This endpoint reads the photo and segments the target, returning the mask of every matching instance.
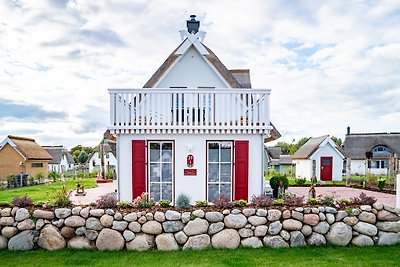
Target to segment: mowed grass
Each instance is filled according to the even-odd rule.
[[[280,249],[263,248],[258,249],[216,250],[212,249],[200,251],[183,251],[163,252],[159,251],[139,252],[124,251],[116,252],[82,251],[73,250],[49,251],[40,250],[25,252],[0,251],[0,258],[1,266],[105,266],[109,267],[114,266],[160,266],[164,267],[173,266],[261,266],[316,266],[320,267],[325,266],[400,266],[400,245],[395,246],[381,247],[376,246],[372,247],[331,247],[333,246]]]
[[[86,178],[84,179],[68,179],[65,181],[59,181],[51,183],[36,185],[14,189],[9,189],[0,191],[0,203],[11,203],[12,199],[16,196],[24,196],[25,194],[32,198],[33,202],[42,202],[46,201],[50,199],[51,200],[54,194],[54,190],[59,190],[62,188],[62,184],[66,186],[67,190],[76,190],[76,186],[78,182],[83,182],[85,189],[92,188],[97,186],[95,178]]]

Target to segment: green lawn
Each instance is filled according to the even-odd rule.
[[[114,266],[161,266],[165,267],[170,266],[243,266],[286,266],[316,266],[320,267],[325,266],[383,266],[387,267],[392,266],[399,266],[400,262],[400,245],[385,247],[332,247],[328,246],[320,247],[291,248],[287,249],[272,249],[268,248],[254,249],[220,250],[186,251],[162,252],[158,251],[142,252],[132,252],[128,251],[114,252],[108,252],[65,250],[51,252],[42,250],[23,252],[0,251],[0,258],[1,266],[105,266],[109,267]]]
[[[60,181],[53,183],[44,184],[25,187],[14,189],[4,190],[0,191],[0,203],[10,203],[15,196],[20,196],[27,195],[32,198],[33,202],[40,202],[48,200],[52,197],[55,189],[57,190],[61,188],[65,184],[68,190],[72,189],[76,190],[76,185],[78,181],[83,182],[85,189],[92,188],[97,186],[94,178],[87,178],[85,179],[78,179],[74,180],[72,179],[68,179],[64,182]],[[47,191],[49,194],[48,196]]]

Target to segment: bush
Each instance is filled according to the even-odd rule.
[[[276,205],[283,206],[285,203],[284,199],[275,199],[274,201],[274,205]]]
[[[288,206],[303,206],[304,204],[304,196],[298,196],[295,194],[288,194],[284,199],[284,204]]]
[[[45,176],[44,176],[43,172],[40,172],[36,174],[37,181],[38,179],[39,181],[39,183],[42,178],[43,180]]]
[[[377,177],[377,176],[371,173],[368,173],[366,177],[366,178],[369,184],[370,183],[376,183],[378,178]]]
[[[315,198],[311,198],[307,199],[307,204],[311,205],[315,205],[319,204],[318,200]]]
[[[242,199],[238,200],[237,200],[233,202],[233,205],[237,207],[243,207],[247,205],[247,201]]]
[[[118,206],[122,208],[127,208],[131,206],[129,202],[125,201],[122,201],[118,203]]]
[[[49,179],[52,179],[54,183],[55,182],[57,181],[57,180],[60,176],[57,172],[53,171],[49,172],[48,175]]]
[[[320,195],[317,198],[317,199],[319,203],[320,204],[328,206],[332,206],[334,204],[335,200],[335,199],[334,195],[328,195],[324,196]]]
[[[273,202],[272,198],[266,195],[262,194],[258,196],[254,195],[253,195],[251,199],[251,203],[259,207],[267,207],[272,205],[273,203]]]
[[[305,185],[306,181],[306,179],[304,178],[298,178],[300,179],[295,179],[295,184],[299,186],[301,186]]]
[[[154,206],[154,199],[152,198],[148,198],[148,193],[144,192],[141,195],[134,199],[132,204],[134,207],[141,208],[149,208],[153,206]]]
[[[352,204],[352,202],[348,199],[342,198],[344,199],[341,199],[337,202],[342,206],[347,206]]]
[[[107,194],[100,197],[96,202],[97,209],[98,208],[104,209],[107,208],[116,208],[117,206],[117,199],[112,195],[111,194]]]
[[[289,183],[288,179],[286,175],[276,175],[272,177],[271,176],[270,183],[271,188],[277,190],[279,187],[280,182],[282,182],[283,187],[286,189],[288,188]]]
[[[158,201],[159,206],[164,207],[170,207],[171,202],[170,200],[166,200],[162,199]]]
[[[378,180],[377,187],[379,191],[382,191],[383,190],[385,186],[386,180],[385,178],[379,178]]]
[[[217,199],[213,200],[213,203],[216,207],[221,208],[228,208],[232,207],[232,202],[226,196],[222,194],[223,195],[219,195]]]
[[[371,205],[373,204],[378,200],[374,197],[368,196],[363,192],[357,197],[355,197],[350,199],[353,204],[362,205]]]
[[[68,191],[66,189],[65,185],[62,185],[61,189],[59,190],[54,189],[54,191],[53,204],[56,206],[67,206],[71,205],[71,202],[69,198],[72,193],[72,190]]]
[[[195,201],[195,206],[200,207],[206,207],[208,206],[208,202],[205,200],[199,200]]]
[[[176,207],[180,209],[187,209],[191,207],[190,202],[190,197],[182,193],[177,197],[176,203]]]
[[[26,195],[25,195],[21,197],[17,197],[17,196],[13,198],[12,203],[13,206],[22,207],[20,208],[25,207],[33,205],[31,204],[33,203],[31,198]]]

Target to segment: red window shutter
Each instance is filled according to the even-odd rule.
[[[146,153],[145,140],[133,140],[132,143],[132,200],[139,196],[144,192],[146,192]]]
[[[243,199],[247,201],[248,199],[248,170],[249,148],[249,141],[235,141],[235,175],[234,188],[235,192],[234,196],[235,200]]]

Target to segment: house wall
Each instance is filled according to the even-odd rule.
[[[101,161],[100,157],[98,152],[95,152],[89,161],[89,172],[92,172],[100,169]],[[112,168],[116,168],[117,164],[117,160],[114,155],[110,152],[107,152],[104,156],[104,161],[106,172],[107,170],[108,163]],[[95,162],[95,166],[93,166],[93,161]],[[108,155],[108,159],[107,157]]]
[[[249,200],[253,194],[258,195],[262,193],[263,171],[263,138],[259,135],[219,135],[206,134],[202,135],[119,135],[117,139],[119,143],[118,152],[119,163],[118,168],[119,199],[123,201],[132,201],[132,140],[154,140],[165,141],[169,140],[175,142],[175,149],[174,153],[175,161],[174,171],[175,175],[175,192],[174,194],[175,198],[182,193],[190,196],[192,202],[206,199],[206,141],[222,141],[249,140],[249,175],[248,196]],[[189,153],[195,156],[194,164],[193,168],[197,169],[197,176],[184,176],[183,171],[186,167],[186,158]],[[191,146],[191,151],[188,150]]]
[[[24,162],[25,161],[23,157],[10,145],[7,143],[0,151],[0,180],[6,180],[7,176],[13,174],[17,174],[21,172],[25,172],[25,168],[24,166],[20,166],[20,162]]]
[[[31,176],[35,178],[36,178],[37,174],[39,173],[43,173],[45,179],[46,178],[48,177],[48,161],[38,160],[29,160],[25,162],[25,172]],[[32,167],[32,163],[43,163],[43,167]]]
[[[354,175],[365,175],[365,171],[366,171],[365,167],[366,161],[362,159],[360,160],[351,160],[351,174]],[[387,175],[387,168],[369,168],[366,173],[370,173],[376,175]]]
[[[332,180],[335,181],[340,181],[342,180],[343,158],[330,143],[326,143],[324,146],[319,148],[310,158],[310,160],[316,160],[316,172],[317,180],[320,180],[320,175],[321,157],[333,157],[332,176]],[[312,173],[312,165],[310,165],[311,171]],[[312,164],[311,161],[310,164]]]
[[[49,162],[48,167],[48,172],[54,171],[58,173],[62,172],[60,171],[61,167],[60,169],[60,164],[50,164]]]
[[[287,174],[288,176],[289,172],[289,168],[293,166],[290,165],[279,165],[279,172],[282,174]]]
[[[311,178],[312,172],[311,174],[312,169],[310,160],[306,159],[296,159],[295,161],[294,159],[295,167],[295,176],[298,178],[306,178],[307,180],[311,180]]]

